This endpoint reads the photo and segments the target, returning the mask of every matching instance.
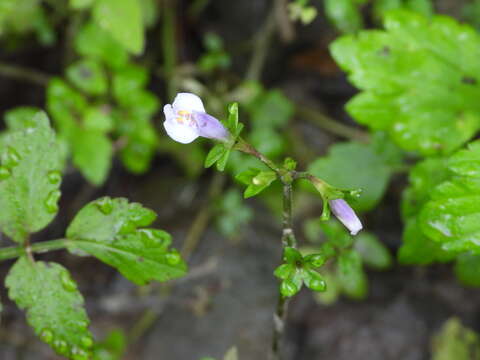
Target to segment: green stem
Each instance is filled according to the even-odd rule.
[[[307,120],[321,128],[333,134],[349,139],[354,140],[365,143],[369,141],[369,135],[361,130],[338,122],[334,120],[322,113],[314,109],[310,108],[300,105],[296,106],[296,113],[301,117]]]
[[[277,173],[277,175],[281,178],[283,174],[282,169],[269,159],[257,150],[251,145],[247,142],[241,138],[238,138],[237,142],[235,145],[235,149],[237,150],[253,156],[260,160],[263,163],[272,170]]]
[[[11,78],[19,80],[22,80],[42,86],[47,86],[50,79],[50,76],[32,69],[30,69],[20,66],[3,63],[0,63],[0,76]]]
[[[50,251],[62,249],[66,248],[72,240],[61,238],[63,239],[58,239],[47,241],[35,243],[28,247],[32,253],[44,253]],[[0,249],[0,261],[16,258],[25,254],[27,254],[27,248],[22,246],[13,246],[11,247],[7,247]]]
[[[176,14],[176,0],[168,0],[164,1],[163,14],[162,43],[164,56],[164,72],[167,82],[167,94],[170,99],[173,99],[177,91],[177,79],[175,74],[177,58],[177,54],[175,32],[176,20],[175,22]]]

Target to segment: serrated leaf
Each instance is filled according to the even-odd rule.
[[[107,91],[108,85],[107,75],[101,65],[97,61],[90,59],[82,59],[70,65],[66,70],[66,76],[69,81],[79,89],[90,95],[102,95]]]
[[[457,277],[464,285],[476,287],[480,287],[480,255],[474,254],[466,253],[458,256],[455,265],[454,270]]]
[[[88,253],[98,258],[102,261],[114,267],[128,279],[137,284],[141,285],[153,280],[165,281],[182,276],[186,273],[186,265],[176,250],[168,250],[172,238],[166,232],[159,230],[144,228],[152,223],[156,216],[154,212],[141,206],[137,203],[130,203],[124,198],[113,199],[105,197],[88,204],[77,214],[67,230],[67,238],[72,240],[70,247],[71,251],[77,249]]]
[[[347,250],[339,254],[337,266],[337,275],[338,281],[344,293],[350,297],[356,299],[362,299],[366,297],[368,289],[368,285],[366,275],[364,272],[360,255],[355,251],[351,250]]]
[[[476,177],[480,177],[480,141],[476,141],[468,144],[467,149],[460,150],[450,157],[447,164],[449,169],[456,174],[461,176]]]
[[[390,268],[393,262],[392,256],[389,251],[381,241],[374,235],[367,232],[363,232],[355,237],[354,248],[360,255],[364,264],[372,268],[379,270],[384,270]]]
[[[387,131],[397,144],[406,150],[419,152],[424,155],[443,154],[451,153],[474,135],[480,129],[480,104],[477,100],[480,89],[479,79],[475,76],[480,73],[480,67],[477,60],[480,54],[480,37],[471,27],[462,25],[447,17],[437,16],[430,21],[417,13],[402,11],[388,12],[385,22],[386,31],[372,30],[361,32],[357,37],[347,36],[335,41],[331,47],[332,55],[342,68],[348,72],[350,81],[363,91],[347,104],[347,110],[358,122],[373,128]]]
[[[352,189],[362,189],[361,196],[350,204],[355,210],[362,211],[372,209],[381,199],[385,191],[393,169],[386,162],[382,155],[376,152],[372,145],[350,142],[346,143],[335,144],[331,147],[327,156],[315,160],[308,168],[308,172],[339,188]]]
[[[22,309],[26,309],[28,322],[34,329],[37,335],[58,353],[69,358],[80,359],[88,359],[93,345],[92,337],[88,329],[89,320],[84,309],[84,301],[69,273],[64,267],[56,263],[32,262],[25,257],[20,257],[12,267],[6,279],[6,285],[9,290],[9,297]]]
[[[110,33],[114,39],[118,41],[127,50],[137,55],[143,52],[144,46],[144,33],[141,7],[137,0],[97,0],[93,9],[93,17],[99,26]]]
[[[73,156],[73,163],[78,168],[88,181],[95,185],[101,185],[106,179],[110,170],[113,153],[113,146],[110,139],[106,135],[101,132],[78,129],[76,135],[70,139]]]
[[[57,202],[60,196],[60,188],[62,163],[62,152],[57,142],[54,131],[51,129],[48,118],[45,113],[39,112],[32,120],[31,124],[23,129],[9,132],[4,139],[0,155],[0,230],[16,242],[23,243],[28,234],[36,232],[48,225],[55,216],[58,210]]]
[[[84,25],[80,30],[75,38],[75,49],[80,55],[100,60],[104,62],[113,68],[121,68],[128,62],[128,55],[125,49],[107,32],[94,23],[91,22]]]

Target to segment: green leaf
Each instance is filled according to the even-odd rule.
[[[237,238],[242,235],[241,228],[250,221],[253,216],[253,211],[247,206],[246,206],[240,193],[237,189],[232,188],[222,195],[218,201],[216,212],[217,213],[216,220],[216,225],[222,234],[230,238]]]
[[[406,221],[403,233],[402,240],[402,245],[397,254],[398,260],[401,264],[408,265],[427,265],[436,262],[449,262],[456,256],[442,249],[441,245],[424,235],[419,225],[417,217],[413,217]]]
[[[66,77],[72,84],[82,91],[90,95],[103,95],[107,90],[108,86],[108,82],[106,74],[103,68],[97,61],[90,59],[83,59],[71,64],[66,70]]]
[[[295,265],[291,264],[282,264],[275,269],[274,274],[277,278],[284,280],[288,279],[289,278],[293,275],[296,270],[296,269]]]
[[[182,276],[186,273],[186,265],[176,250],[168,250],[171,240],[170,235],[163,231],[154,229],[144,228],[152,223],[157,215],[153,212],[137,203],[130,203],[124,198],[113,199],[105,197],[88,204],[77,214],[67,230],[67,238],[71,239],[70,249],[84,251],[98,258],[102,261],[114,267],[128,279],[137,284],[141,285],[153,280],[165,281]]]
[[[238,103],[233,103],[229,105],[228,110],[227,128],[229,129],[231,133],[235,133],[237,129],[238,125]]]
[[[470,26],[461,25],[447,17],[435,16],[431,21],[416,13],[403,11],[396,11],[387,13],[384,31],[374,30],[363,31],[357,37],[345,36],[334,42],[331,47],[332,55],[342,68],[349,73],[350,82],[363,91],[347,104],[347,111],[360,123],[375,129],[387,131],[397,144],[405,150],[418,152],[424,155],[449,154],[471,138],[480,128],[480,104],[477,100],[480,92],[480,85],[477,76],[480,72],[480,67],[477,60],[480,53],[480,37]]]
[[[432,360],[449,360],[453,359],[458,360],[467,360],[476,359],[480,351],[480,341],[478,335],[473,331],[463,326],[457,318],[450,318],[443,326],[439,333],[433,338],[432,345]]]
[[[381,18],[390,11],[398,9],[404,9],[413,11],[417,12],[422,15],[428,17],[432,16],[434,13],[433,4],[432,6],[431,0],[375,0],[373,3],[373,13],[377,18]]]
[[[393,169],[387,163],[380,153],[376,153],[372,145],[350,142],[346,143],[335,144],[331,147],[327,156],[316,160],[308,166],[308,172],[339,188],[352,189],[358,188],[362,189],[362,193],[358,200],[350,203],[355,210],[364,211],[371,209],[376,206],[381,199],[385,191]]]
[[[131,172],[137,174],[143,174],[149,169],[151,161],[155,154],[155,149],[154,145],[144,141],[140,141],[136,139],[130,139],[127,143],[120,153],[122,162],[127,169]]]
[[[294,110],[294,106],[290,100],[279,90],[271,90],[261,95],[254,103],[251,107],[251,122],[254,129],[263,128],[275,129],[279,130],[285,127],[293,114]]]
[[[230,149],[225,149],[227,150],[223,152],[221,157],[217,160],[216,166],[218,171],[224,171],[225,168],[227,164],[231,151]]]
[[[57,142],[54,131],[50,127],[49,121],[45,113],[39,112],[26,127],[20,130],[9,132],[4,139],[0,155],[0,229],[9,237],[16,242],[23,243],[30,233],[37,232],[49,224],[55,216],[58,210],[57,202],[60,196],[60,189],[62,162],[62,152]]]
[[[42,110],[38,108],[25,106],[20,106],[22,107],[17,107],[13,109],[6,112],[4,116],[5,122],[9,130],[14,131],[24,130],[23,129],[34,126],[35,122],[34,119],[35,115]]]
[[[69,0],[69,4],[73,9],[77,9],[79,10],[81,9],[85,9],[91,7],[95,0]]]
[[[25,257],[20,257],[10,270],[5,282],[9,292],[9,297],[22,309],[26,309],[28,322],[43,341],[47,343],[59,354],[72,359],[86,360],[89,358],[93,340],[88,328],[89,320],[83,306],[84,301],[69,273],[63,266],[55,263],[33,262]]]
[[[325,263],[328,259],[327,254],[320,253],[316,253],[314,254],[310,254],[304,257],[304,262],[316,268],[320,267],[325,264]]]
[[[258,194],[271,185],[271,183],[277,179],[277,175],[274,171],[266,170],[268,171],[263,171],[256,169],[249,169],[237,175],[236,179],[248,186],[244,193],[244,198],[248,198],[254,196]]]
[[[458,256],[454,267],[455,273],[457,277],[464,285],[476,287],[480,287],[480,255],[466,253]]]
[[[327,289],[327,285],[325,281],[321,275],[316,271],[312,269],[303,269],[303,279],[306,286],[310,289],[317,292],[322,292],[326,290]]]
[[[93,18],[99,26],[111,34],[113,38],[119,42],[123,47],[134,54],[138,55],[142,53],[144,48],[144,32],[142,20],[142,10],[138,0],[97,0],[93,9]]]
[[[110,170],[113,153],[113,147],[111,141],[106,135],[101,132],[78,129],[75,136],[70,139],[73,155],[73,163],[78,168],[88,181],[95,185],[101,185],[106,179]]]
[[[113,76],[113,93],[117,101],[122,105],[127,106],[131,104],[131,96],[132,92],[136,92],[143,89],[146,85],[148,81],[149,77],[148,71],[145,68],[131,64],[128,64],[115,72]]]
[[[127,346],[127,340],[125,335],[122,330],[112,330],[107,336],[107,337],[100,342],[95,344],[93,351],[93,360],[122,360],[125,351]]]
[[[93,106],[89,107],[85,112],[83,120],[83,124],[86,130],[97,131],[97,132],[106,133],[112,131],[114,127],[110,106],[107,104],[101,104],[103,105]]]
[[[374,235],[367,232],[363,232],[358,235],[355,238],[354,248],[360,255],[364,264],[372,268],[379,270],[384,270],[389,268],[392,266],[393,260],[391,255],[389,251],[381,241]]]
[[[128,62],[128,55],[125,49],[106,31],[102,29],[97,25],[93,23],[88,23],[82,27],[75,38],[75,49],[79,54],[83,56],[100,60],[104,62],[113,68],[121,68]]]
[[[363,19],[358,4],[357,6],[358,1],[354,0],[325,0],[324,4],[325,8],[325,12],[329,20],[342,32],[346,33],[350,33],[355,32],[363,28]]]
[[[225,144],[216,144],[209,152],[205,160],[204,164],[205,168],[209,168],[222,158],[227,150],[224,145]]]
[[[319,225],[324,233],[328,239],[328,243],[339,249],[344,249],[350,247],[354,242],[353,238],[339,221],[333,219],[328,221],[320,221]]]
[[[347,250],[339,254],[337,266],[337,275],[338,281],[344,293],[350,297],[356,299],[362,299],[366,297],[368,289],[367,279],[363,269],[361,257],[355,250]]]
[[[284,247],[283,259],[286,263],[291,264],[297,266],[300,262],[300,264],[303,263],[303,257],[300,252],[296,249],[292,247]]]
[[[301,288],[303,283],[303,279],[302,270],[300,269],[296,269],[292,275],[288,278],[282,281],[280,285],[280,292],[282,296],[287,297],[291,297],[293,296],[300,291]]]
[[[322,269],[322,275],[327,285],[326,290],[322,292],[318,292],[314,293],[315,300],[321,304],[326,305],[331,305],[335,303],[340,295],[341,291],[341,287],[338,280],[333,272],[327,271]]]

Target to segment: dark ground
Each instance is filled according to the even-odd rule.
[[[279,227],[277,219],[264,210],[260,204],[254,202],[255,219],[242,233],[241,240],[235,243],[225,240],[211,226],[206,230],[192,259],[190,275],[168,286],[152,286],[139,290],[110,268],[93,259],[76,257],[60,252],[39,256],[38,259],[58,261],[68,267],[85,297],[93,331],[100,338],[113,328],[123,328],[131,337],[131,345],[125,359],[152,360],[164,359],[197,360],[203,356],[221,357],[230,346],[237,345],[242,360],[265,360],[270,347],[272,316],[276,302],[277,282],[271,273],[280,259]],[[426,268],[402,267],[397,265],[390,272],[369,272],[370,294],[366,301],[358,302],[343,299],[333,306],[319,306],[308,292],[302,292],[291,304],[286,343],[286,359],[299,360],[335,359],[386,360],[428,360],[431,337],[450,316],[459,316],[467,326],[480,332],[480,291],[462,287],[457,283],[448,266],[434,266]],[[196,183],[186,180],[167,157],[156,158],[152,171],[145,176],[133,177],[116,165],[107,184],[99,189],[92,189],[74,172],[64,179],[61,207],[63,212],[48,229],[36,236],[37,241],[60,237],[74,213],[88,201],[103,195],[124,196],[144,204],[159,213],[158,227],[171,232],[180,247],[193,218],[202,207],[209,174]],[[341,106],[354,92],[327,56],[326,45],[333,35],[323,19],[311,27],[300,29],[295,45],[276,47],[270,52],[265,80],[268,84],[282,88],[290,96],[321,108],[337,119],[349,122]],[[48,347],[35,338],[25,322],[24,315],[7,299],[5,287],[0,287],[0,295],[4,308],[1,318],[0,337],[0,360],[52,360],[57,358]],[[228,43],[246,40],[264,17],[265,2],[256,0],[231,2],[217,0],[204,20],[194,26],[222,32]],[[366,228],[376,233],[394,251],[400,245],[401,227],[398,211],[398,202],[405,179],[399,177],[393,181],[388,194],[378,209],[366,218]],[[2,111],[17,105],[44,105],[43,88],[0,77],[0,106]],[[62,49],[40,49],[33,47],[16,54],[0,54],[1,60],[17,62],[52,73],[59,73],[56,53]],[[298,126],[311,150],[318,154],[324,153],[330,143],[340,140],[300,122]],[[454,14],[459,8],[451,5],[455,1],[442,1],[440,6]],[[0,263],[0,277],[2,284],[11,262]],[[194,25],[185,20],[184,36],[188,37]],[[242,68],[242,61],[235,61],[235,67]],[[0,241],[0,246],[7,246],[7,240]],[[142,326],[150,320],[151,326]],[[296,219],[299,227],[302,219]]]

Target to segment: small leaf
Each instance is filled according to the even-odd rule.
[[[127,345],[127,341],[126,336],[122,330],[113,330],[100,342],[95,344],[93,352],[93,360],[121,360],[126,349]]]
[[[275,269],[274,274],[277,278],[284,280],[287,279],[293,275],[296,269],[294,265],[290,264],[283,264],[281,265]]]
[[[311,254],[304,257],[304,262],[309,264],[313,267],[317,268],[323,266],[327,260],[328,258],[324,255],[326,254],[315,253],[317,254]]]
[[[432,345],[432,360],[449,360],[453,359],[458,360],[469,360],[478,358],[478,355],[480,351],[480,341],[478,336],[475,332],[468,328],[463,326],[459,319],[455,318],[450,318],[443,326],[439,333],[433,338]]]
[[[305,285],[310,289],[317,292],[322,292],[326,290],[327,289],[327,285],[321,274],[320,274],[314,270],[310,269],[304,269],[303,272],[303,277]]]
[[[21,257],[12,267],[6,279],[6,285],[9,290],[9,297],[22,309],[26,309],[28,322],[34,329],[36,333],[43,341],[47,343],[59,354],[71,359],[88,359],[90,355],[93,344],[92,336],[88,330],[89,319],[84,309],[84,301],[69,273],[64,267],[56,263],[32,262],[25,257]]]
[[[57,202],[60,195],[59,189],[61,180],[60,170],[63,166],[62,152],[45,113],[39,111],[28,126],[16,131],[9,131],[4,139],[0,155],[0,229],[14,241],[22,243],[29,234],[39,231],[49,224],[55,216],[58,210]],[[54,177],[50,174],[59,175]]]
[[[144,48],[144,31],[142,21],[142,11],[138,0],[97,0],[93,9],[93,17],[99,26],[110,33],[114,39],[118,41],[126,49],[134,54],[138,55],[142,53]]]
[[[66,77],[74,86],[88,94],[93,95],[102,95],[107,91],[108,85],[107,77],[101,65],[97,61],[89,59],[83,59],[71,64],[66,70]]]
[[[204,163],[205,168],[208,168],[215,164],[224,154],[227,150],[223,144],[216,144],[209,152],[205,160],[205,165]]]
[[[363,19],[358,5],[359,1],[353,0],[325,0],[325,12],[328,18],[341,32],[350,33],[355,32],[363,28]]]
[[[480,255],[468,253],[458,255],[455,265],[454,270],[457,277],[464,285],[475,287],[480,287]]]
[[[258,194],[271,185],[271,183],[277,179],[277,175],[274,171],[266,170],[268,171],[263,171],[256,169],[249,169],[237,175],[235,178],[244,184],[248,185],[248,186],[244,193],[244,197],[247,198],[254,196]]]
[[[228,108],[228,112],[227,127],[230,131],[232,133],[236,133],[238,125],[238,104],[236,103],[231,103]]]
[[[171,240],[170,235],[160,230],[145,228],[139,229],[139,227],[145,227],[151,224],[156,216],[154,212],[136,203],[130,203],[124,198],[111,199],[106,197],[87,204],[77,215],[67,230],[67,237],[72,240],[70,247],[71,251],[78,250],[86,252],[98,258],[102,261],[114,267],[128,279],[137,284],[142,285],[152,280],[162,282],[185,275],[186,265],[176,250],[168,250]]]
[[[297,266],[298,264],[302,264],[303,262],[303,257],[298,250],[292,247],[285,247],[283,257],[284,261],[288,263],[289,264]]]
[[[218,160],[216,164],[217,170],[220,171],[224,171],[225,168],[227,164],[231,151],[230,149],[225,149],[221,156]]]
[[[393,260],[391,255],[389,251],[381,241],[374,235],[370,233],[366,232],[361,232],[355,239],[354,248],[360,255],[365,265],[378,270],[384,270],[390,268],[392,265]]]
[[[356,251],[348,250],[341,253],[338,258],[337,271],[337,277],[344,293],[350,297],[356,299],[362,299],[366,297],[368,288],[367,279],[362,266],[362,261],[360,256]]]
[[[130,98],[132,93],[143,89],[147,83],[149,78],[148,72],[145,68],[132,64],[128,64],[115,72],[113,76],[113,93],[117,101],[124,106],[128,106],[131,102]]]

